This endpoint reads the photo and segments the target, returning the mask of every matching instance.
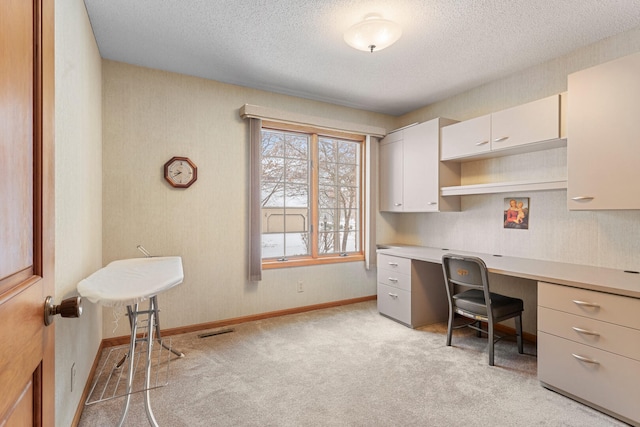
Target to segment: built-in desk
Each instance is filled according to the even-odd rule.
[[[403,247],[395,247],[377,250],[379,254],[386,254],[398,257],[441,264],[441,258],[444,253],[452,253],[479,257],[483,259],[488,268],[489,272],[499,274],[564,285],[637,298],[640,298],[640,274],[628,273],[621,270],[557,262],[505,256],[495,256],[491,254],[480,253],[449,249],[414,246],[407,246]]]
[[[433,301],[427,305],[412,298],[430,299],[429,290],[436,290],[432,297],[442,302],[441,290],[444,286],[443,277],[435,273],[444,253],[481,257],[491,273],[528,279],[537,284],[537,312],[538,378],[544,387],[554,390],[636,426],[640,426],[640,406],[636,403],[640,390],[640,274],[613,269],[447,249],[414,246],[384,248],[378,250],[378,309],[394,308],[394,301],[401,301],[401,296],[410,299],[404,302],[412,307],[434,306]],[[413,291],[403,295],[392,287],[402,288],[401,276],[389,281],[389,269],[403,266],[412,265],[412,274],[405,279],[412,281],[403,287]],[[429,265],[427,277],[416,277],[415,272],[420,264]],[[413,315],[399,321],[415,327],[409,320],[420,318]],[[435,315],[441,316],[441,312],[434,310]],[[415,278],[421,283],[412,283]],[[384,314],[393,317],[393,312]]]

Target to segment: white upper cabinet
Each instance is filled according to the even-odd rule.
[[[564,97],[559,94],[504,110],[451,125],[442,129],[442,160],[455,160],[460,161],[508,155],[559,147],[566,144],[562,121],[563,117],[561,106],[564,101]]]
[[[390,212],[403,212],[403,148],[402,131],[390,134],[381,141],[379,153],[379,171],[380,179],[379,183],[380,195],[380,210]]]
[[[560,131],[560,95],[556,95],[494,113],[491,116],[491,149],[495,151],[523,145],[557,139],[561,138]]]
[[[442,198],[440,194],[440,185],[453,185],[454,182],[459,184],[459,168],[441,167],[440,156],[440,128],[444,125],[454,122],[447,119],[438,118],[393,132],[383,139],[380,144],[379,168],[380,210],[390,212],[431,212],[459,210],[459,197]]]
[[[461,122],[442,128],[442,145],[441,158],[444,160],[472,156],[484,153],[488,153],[491,149],[491,115],[486,115]]]
[[[568,174],[568,206],[569,210],[640,209],[640,54],[634,54],[571,74],[568,78],[569,101],[568,110],[568,147],[567,152]]]

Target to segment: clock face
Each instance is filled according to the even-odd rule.
[[[174,157],[166,163],[164,168],[165,172],[165,178],[173,187],[182,188],[188,188],[197,178],[197,166],[186,157]]]

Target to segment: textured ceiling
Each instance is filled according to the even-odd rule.
[[[640,0],[259,0],[84,0],[102,58],[211,79],[223,82],[394,115],[400,115],[495,79],[563,55],[578,48],[640,25]],[[372,11],[403,26],[403,35],[396,44],[382,51],[371,53],[354,50],[343,41],[343,32]]]

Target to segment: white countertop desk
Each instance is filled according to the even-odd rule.
[[[490,254],[465,251],[459,250],[417,246],[394,246],[377,250],[378,253],[386,254],[409,259],[441,264],[443,254],[450,253],[478,257],[484,260],[490,273],[498,274],[564,285],[637,298],[640,298],[640,274],[616,269],[515,257],[505,256],[497,256]]]

